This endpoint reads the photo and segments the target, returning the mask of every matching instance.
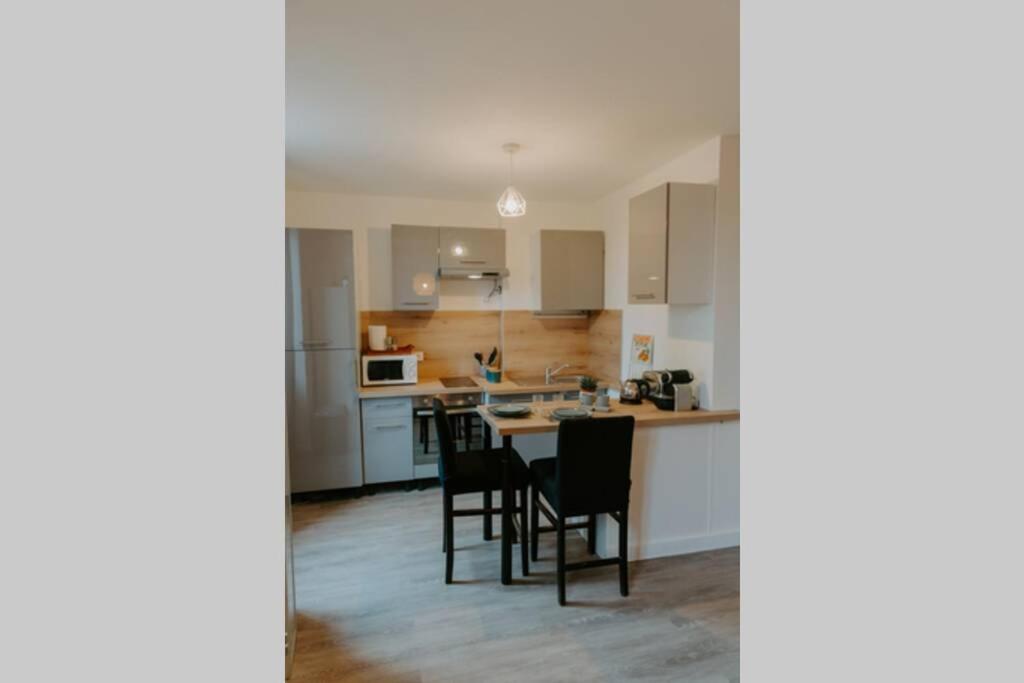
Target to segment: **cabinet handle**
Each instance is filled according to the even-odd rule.
[[[654,299],[655,295],[652,293],[639,293],[633,295],[633,299]]]
[[[487,262],[483,260],[460,260],[461,265],[462,264],[468,264],[472,265],[483,264]]]
[[[392,403],[380,403],[372,404],[373,409],[380,409],[396,407],[404,407],[406,403],[402,402],[396,402]]]
[[[375,430],[387,430],[400,429],[404,429],[409,425],[379,425],[375,426]]]
[[[429,305],[430,302],[402,302],[402,305],[409,306],[424,306]]]
[[[302,344],[305,347],[320,347],[327,346],[328,342],[327,341],[313,340],[308,341],[303,341]]]

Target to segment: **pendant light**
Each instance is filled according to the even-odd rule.
[[[517,217],[525,215],[526,209],[526,202],[522,195],[516,190],[512,184],[513,176],[513,155],[519,150],[520,146],[515,143],[508,143],[503,146],[503,150],[509,155],[509,184],[500,197],[497,203],[498,214],[504,217]]]

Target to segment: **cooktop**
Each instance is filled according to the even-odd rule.
[[[477,388],[477,384],[469,377],[461,376],[459,377],[443,377],[439,380],[445,388]]]

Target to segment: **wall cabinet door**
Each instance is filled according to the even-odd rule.
[[[442,227],[440,231],[440,267],[445,268],[478,268],[484,270],[497,270],[505,267],[505,229],[460,228]]]
[[[669,185],[667,303],[672,304],[708,304],[712,302],[713,289],[716,206],[716,187],[712,185],[673,183]]]
[[[556,230],[540,230],[540,311],[599,310],[604,308],[604,233],[599,231]]]
[[[438,257],[439,229],[435,227],[393,225],[391,231],[392,277],[393,310],[436,310],[438,306]]]
[[[662,185],[629,200],[629,247],[628,302],[632,304],[666,303],[666,272],[668,185]]]

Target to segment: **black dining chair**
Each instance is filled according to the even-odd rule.
[[[628,596],[627,548],[631,455],[635,420],[633,416],[573,419],[561,421],[558,432],[556,457],[535,460],[530,463],[532,486],[531,530],[533,549],[532,559],[537,560],[538,533],[554,531],[557,535],[557,567],[558,601],[560,605],[566,605],[566,573],[570,571],[617,564],[619,568],[620,594]],[[588,552],[595,555],[597,514],[609,514],[618,524],[619,542],[618,557],[583,561],[567,564],[565,560],[565,534],[568,529],[587,528]],[[567,524],[566,518],[587,516],[587,522]],[[543,513],[552,526],[539,527],[539,513]],[[541,504],[541,496],[552,507],[550,511]]]
[[[443,549],[445,553],[445,584],[452,583],[454,552],[454,518],[465,516],[485,516],[484,540],[490,540],[490,515],[501,514],[501,507],[491,507],[491,492],[502,490],[502,465],[500,449],[485,449],[457,451],[451,425],[443,402],[435,397],[433,401],[433,411],[440,452],[438,465],[443,497]],[[529,576],[529,536],[527,505],[527,495],[530,478],[528,469],[521,457],[513,449],[511,462],[512,488],[519,493],[519,504],[513,508],[513,513],[519,512],[520,528],[518,537],[521,547],[522,571],[524,576]],[[468,509],[454,509],[454,496],[469,493],[485,493],[485,507]]]

